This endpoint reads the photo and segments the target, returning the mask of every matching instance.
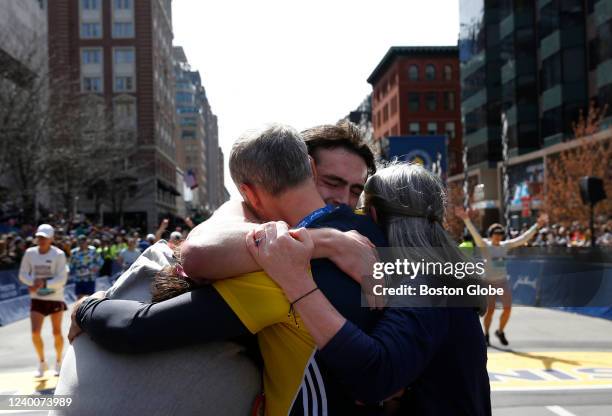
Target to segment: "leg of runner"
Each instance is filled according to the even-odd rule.
[[[62,321],[64,310],[51,314],[51,319],[55,344],[56,356],[55,375],[59,375],[59,371],[61,367],[62,353],[63,349],[64,341],[62,333]]]
[[[487,310],[483,320],[484,331],[485,333],[485,339],[488,346],[489,344],[489,332],[493,316],[495,310],[496,300],[496,296],[489,296],[487,300]]]
[[[43,341],[41,335],[41,331],[44,320],[44,315],[38,312],[32,311],[30,315],[31,321],[31,325],[32,341],[36,352],[39,359],[39,365],[37,375],[38,377],[42,377],[46,368],[44,353],[44,346]]]
[[[512,293],[510,289],[508,283],[504,287],[504,293],[501,298],[503,309],[500,319],[499,330],[495,332],[500,341],[504,346],[509,344],[505,336],[504,330],[510,318],[512,305]]]

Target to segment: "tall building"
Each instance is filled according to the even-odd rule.
[[[223,195],[223,155],[218,143],[218,133],[217,118],[212,111],[199,71],[191,69],[184,51],[182,47],[174,47],[177,113],[178,119],[177,130],[177,156],[179,165],[186,174],[190,183],[193,188],[191,200],[188,204],[193,216],[196,212],[205,213],[210,213],[219,207],[226,199]]]
[[[229,199],[227,191],[224,186],[224,155],[219,145],[218,126],[217,116],[213,113],[209,102],[206,98],[206,91],[202,88],[203,100],[203,115],[206,133],[207,165],[208,210],[211,212],[215,210]]]
[[[41,0],[24,0],[22,1],[8,1],[0,2],[0,77],[8,80],[19,86],[27,85],[34,77],[46,75],[47,60],[47,22],[44,4]]]
[[[130,166],[135,170],[121,179],[130,182],[124,201],[114,207],[107,206],[95,207],[90,197],[81,198],[78,211],[90,212],[105,211],[106,221],[117,223],[120,209],[126,225],[142,226],[149,230],[155,229],[161,219],[176,216],[176,197],[181,193],[177,190],[174,130],[175,120],[175,99],[172,56],[172,25],[171,0],[54,0],[48,9],[49,41],[49,65],[52,78],[69,77],[69,88],[52,92],[52,100],[60,96],[87,98],[90,107],[94,102],[105,116],[111,114],[114,127],[127,142],[134,140],[138,151],[126,156],[122,166],[127,172]]]
[[[206,145],[205,141],[206,133],[204,123],[202,104],[202,92],[203,88],[199,72],[191,69],[186,56],[182,47],[173,47],[176,90],[177,134],[177,160],[180,167],[188,179],[187,182],[192,194],[188,205],[190,210],[203,210],[208,200],[207,190],[206,151]]]
[[[516,156],[558,143],[572,137],[572,123],[578,119],[580,110],[586,110],[591,99],[601,106],[612,102],[612,21],[612,0],[588,1],[577,0],[515,1],[491,2],[466,0],[460,2],[461,29],[459,42],[461,63],[462,109],[465,120],[465,141],[469,149],[469,165],[494,167],[501,158],[501,113],[505,112],[508,122],[509,156]]]
[[[612,0],[551,0],[529,1],[507,0],[496,2],[480,0],[460,0],[460,15],[459,53],[461,72],[461,104],[464,121],[464,142],[468,149],[469,174],[475,177],[474,183],[488,183],[484,204],[488,211],[486,216],[493,222],[502,206],[501,197],[499,163],[502,158],[502,113],[507,117],[508,157],[511,193],[518,183],[530,177],[530,182],[541,181],[543,169],[542,155],[554,150],[555,146],[574,137],[572,124],[577,121],[581,110],[586,112],[591,100],[601,108],[609,105],[603,125],[612,125]],[[520,206],[511,208],[520,211]]]
[[[459,100],[459,64],[457,46],[432,46],[430,47],[391,47],[367,80],[373,87],[372,100],[372,111],[373,137],[377,141],[390,136],[425,135],[446,135],[448,139],[449,172],[452,174],[460,171],[462,133]]]

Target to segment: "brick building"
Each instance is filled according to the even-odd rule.
[[[136,166],[137,174],[131,176],[132,183],[127,198],[121,205],[122,216],[127,225],[141,226],[153,231],[162,218],[176,215],[177,182],[175,152],[175,99],[172,56],[172,25],[171,0],[52,0],[48,6],[49,50],[49,66],[52,79],[67,75],[71,82],[61,91],[52,91],[52,100],[62,96],[87,97],[90,106],[93,101],[107,116],[111,115],[115,128],[121,129],[122,138],[136,140],[138,151],[124,161],[125,165]],[[85,196],[79,200],[79,212],[94,213],[99,209],[107,213],[104,218],[109,222],[117,222],[117,207],[94,207],[90,197]]]
[[[372,103],[372,122],[374,131],[373,136],[377,141],[390,136],[426,135],[448,135],[448,147],[449,173],[453,174],[462,171],[461,158],[462,138],[458,49],[454,46],[391,47],[366,81],[373,86]]]

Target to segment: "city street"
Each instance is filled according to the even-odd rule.
[[[489,350],[489,370],[491,381],[493,414],[503,416],[543,416],[547,415],[576,416],[606,416],[612,414],[612,322],[580,315],[543,309],[518,307],[513,310],[513,314],[506,332],[511,343],[511,348],[500,348],[492,336],[492,346]],[[34,352],[30,342],[28,320],[22,321],[0,328],[0,394],[13,394],[52,393],[56,382],[50,371],[44,379],[33,379],[34,361]],[[45,347],[47,359],[52,362],[55,358],[50,333],[50,324],[46,323],[44,330]],[[65,312],[64,327],[67,332],[69,324],[69,312]],[[45,412],[22,412],[27,415],[45,414]],[[0,414],[8,414],[6,410]]]

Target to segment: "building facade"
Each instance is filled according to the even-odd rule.
[[[387,53],[369,77],[368,81],[373,87],[372,100],[373,138],[380,143],[382,139],[391,136],[426,135],[446,135],[448,139],[449,172],[453,174],[461,171],[461,151],[462,135],[459,90],[460,92],[458,49],[454,46],[443,47],[391,47]]]
[[[223,155],[218,143],[218,134],[217,117],[213,112],[207,96],[199,71],[192,70],[182,47],[174,47],[177,114],[178,119],[177,128],[177,159],[181,168],[185,173],[187,185],[192,188],[187,208],[193,216],[199,214],[208,215],[216,209],[226,200],[223,196]]]
[[[35,173],[28,167],[28,179],[19,174],[18,166],[28,165],[37,155],[29,148],[40,149],[37,133],[43,129],[38,127],[48,101],[47,24],[45,2],[40,0],[24,0],[20,1],[0,1],[0,217],[4,218],[10,216],[30,220],[38,220],[37,204],[46,204],[47,200],[42,200],[38,191],[39,183],[34,183],[29,180]],[[24,186],[24,182],[30,182],[30,186]]]
[[[45,3],[40,0],[24,0],[19,2],[11,1],[0,2],[0,77],[9,80],[17,85],[26,85],[33,77],[45,75],[47,66],[47,24]]]
[[[203,116],[201,91],[203,89],[199,72],[192,70],[182,47],[175,47],[173,48],[174,58],[174,67],[176,86],[177,135],[177,162],[187,179],[186,183],[191,190],[191,198],[187,198],[189,209],[194,210],[202,210],[208,199],[206,181],[207,174],[206,167],[206,135]]]
[[[181,193],[176,189],[175,104],[172,53],[172,25],[171,0],[54,0],[48,11],[49,39],[49,65],[52,78],[69,77],[69,87],[52,93],[52,99],[69,96],[87,100],[100,108],[101,114],[112,117],[113,128],[126,144],[126,155],[121,167],[126,173],[112,182],[115,186],[120,181],[127,183],[125,198],[120,204],[95,205],[88,195],[80,199],[78,210],[87,213],[101,211],[107,222],[125,221],[126,225],[140,226],[150,231],[155,229],[162,218],[172,217],[177,214],[177,197]],[[134,143],[133,149],[127,143]]]
[[[499,219],[499,209],[503,207],[499,164],[502,159],[502,113],[507,121],[510,199],[521,182],[512,178],[531,178],[528,183],[535,183],[543,177],[543,161],[529,156],[574,137],[573,124],[578,121],[581,111],[585,114],[591,101],[601,108],[608,106],[602,126],[612,125],[612,0],[545,0],[488,2],[481,0],[460,0],[460,22],[459,51],[461,74],[461,105],[464,122],[464,142],[468,149],[468,162],[470,175],[476,175],[476,182],[491,184],[485,188],[485,199],[481,204],[485,209],[485,216],[490,222]],[[526,158],[533,161],[528,165],[513,162]],[[520,212],[520,204],[511,201],[512,209]]]

